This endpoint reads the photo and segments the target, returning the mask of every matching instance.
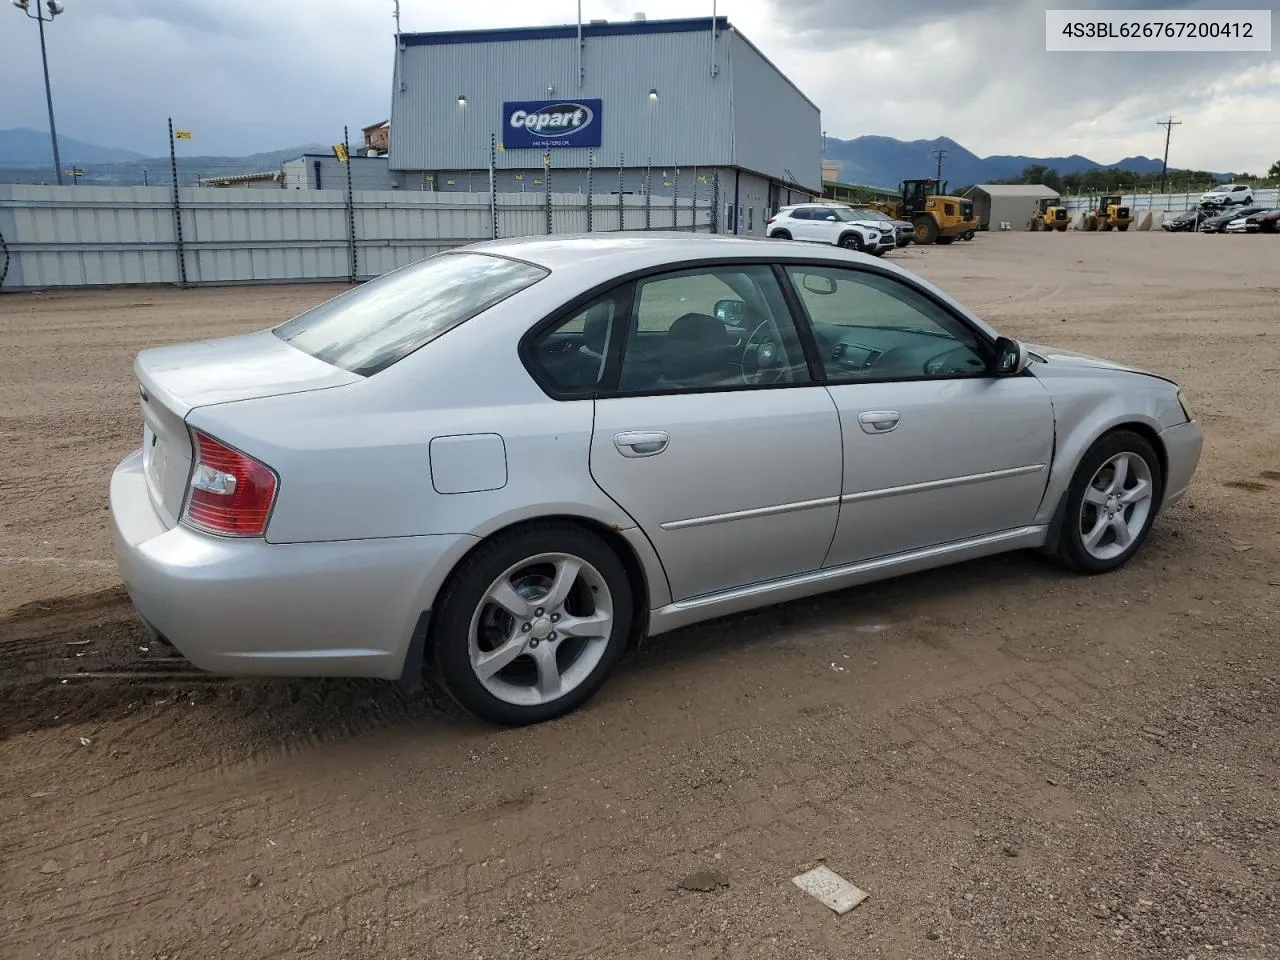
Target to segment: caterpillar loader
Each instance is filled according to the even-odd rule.
[[[1114,229],[1125,233],[1134,219],[1129,207],[1122,205],[1122,196],[1104,196],[1098,198],[1097,204],[1086,216],[1086,229],[1095,229],[1104,233]]]
[[[948,244],[957,239],[972,240],[979,224],[971,200],[945,194],[946,183],[935,178],[903,180],[899,197],[874,201],[869,205],[895,219],[911,222],[915,227],[915,241],[920,244]]]
[[[1069,215],[1067,209],[1063,206],[1059,205],[1056,199],[1046,198],[1038,201],[1038,205],[1028,228],[1033,232],[1043,231],[1048,232],[1065,232],[1069,224]]]

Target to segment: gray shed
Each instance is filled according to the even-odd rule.
[[[975,213],[982,228],[998,230],[1001,222],[1008,221],[1014,231],[1027,229],[1041,199],[1059,199],[1061,194],[1051,188],[1040,184],[982,184],[972,188]]]

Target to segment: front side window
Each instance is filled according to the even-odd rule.
[[[542,279],[549,271],[533,265],[496,256],[468,253],[437,255],[390,272],[323,303],[273,329],[275,335],[305,353],[352,372],[368,376],[383,370],[442,334]]]
[[[905,283],[885,276],[840,268],[813,266],[788,266],[786,272],[809,317],[828,379],[837,382],[984,376],[988,371],[987,349],[977,334],[948,312]]]
[[[760,264],[681,271],[637,281],[618,385],[620,393],[666,392],[674,390],[721,389],[808,382],[809,372],[795,325],[771,268]]]

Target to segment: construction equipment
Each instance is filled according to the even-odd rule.
[[[1069,215],[1067,209],[1060,205],[1057,198],[1045,198],[1038,201],[1037,209],[1033,215],[1028,228],[1033,232],[1043,231],[1050,232],[1065,232],[1069,225]]]
[[[1122,205],[1122,197],[1117,195],[1099,197],[1094,207],[1087,214],[1085,220],[1085,229],[1107,232],[1113,229],[1123,232],[1127,230],[1134,219],[1128,206]]]
[[[915,241],[919,244],[948,244],[957,239],[972,239],[978,225],[972,200],[945,194],[946,182],[935,178],[902,180],[900,196],[873,201],[870,205],[895,219],[911,222],[915,227]]]

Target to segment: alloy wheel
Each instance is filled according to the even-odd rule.
[[[1106,460],[1095,473],[1087,488],[1081,505],[1078,528],[1082,546],[1089,555],[1099,560],[1111,560],[1125,553],[1144,529],[1153,506],[1154,485],[1149,465],[1143,457],[1133,452],[1121,452]]]
[[[607,651],[614,624],[613,599],[604,576],[586,560],[564,553],[546,553],[526,559],[510,567],[490,584],[472,615],[468,639],[471,670],[487,692],[503,702],[520,706],[539,706],[564,697],[588,679]]]

